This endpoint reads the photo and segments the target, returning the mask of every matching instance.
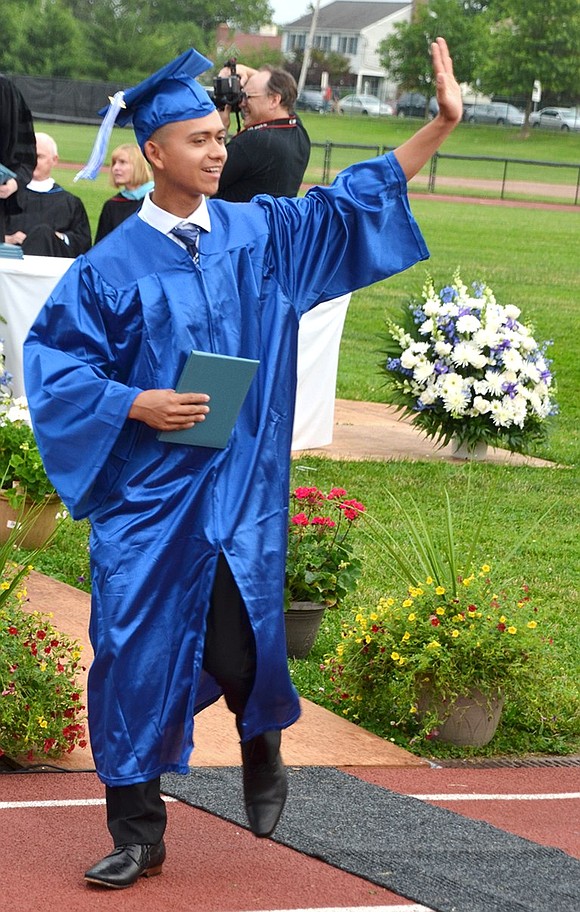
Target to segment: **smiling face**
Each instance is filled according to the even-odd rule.
[[[213,196],[217,191],[220,177],[227,155],[225,146],[226,132],[218,112],[214,111],[205,117],[168,124],[156,131],[145,144],[144,151],[154,170],[155,187],[151,199],[157,206],[184,218],[197,208],[202,196]]]

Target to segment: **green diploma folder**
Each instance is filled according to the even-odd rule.
[[[208,405],[210,410],[203,422],[196,423],[193,427],[177,431],[159,432],[157,436],[159,440],[166,442],[223,449],[227,444],[240,410],[260,361],[192,350],[176,385],[176,392],[188,392],[205,393],[211,397]]]

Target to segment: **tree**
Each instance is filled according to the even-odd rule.
[[[569,103],[577,101],[580,97],[580,6],[577,0],[500,0],[497,11],[495,6],[488,12],[495,18],[500,12],[502,17],[491,23],[488,55],[483,59],[478,72],[483,90],[490,93],[524,97],[530,100],[534,79],[540,79],[544,94],[563,99]]]
[[[325,52],[318,48],[312,48],[310,56],[310,64],[306,79],[306,85],[320,85],[322,72],[329,73],[329,81],[331,85],[340,85],[351,84],[349,59],[336,52]],[[301,70],[304,53],[302,50],[296,50],[290,62],[286,62],[285,67],[298,81]]]
[[[62,76],[67,77],[79,75],[80,62],[82,58],[82,30],[67,6],[62,0],[28,0],[24,4],[15,0],[9,0],[2,5],[3,39],[0,54],[0,69],[17,74]]]
[[[394,33],[379,44],[379,60],[391,77],[403,90],[419,90],[428,97],[435,95],[435,88],[432,82],[432,65],[430,51],[431,44],[439,34],[445,37],[453,56],[455,73],[459,82],[470,82],[476,66],[482,28],[481,3],[473,3],[462,0],[431,0],[431,2],[415,5],[411,22],[399,23],[394,26]]]

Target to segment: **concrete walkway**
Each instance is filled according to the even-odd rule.
[[[458,458],[453,456],[451,445],[440,448],[414,427],[409,419],[402,418],[393,406],[383,404],[337,399],[335,403],[335,424],[333,440],[330,445],[315,449],[304,450],[299,452],[326,456],[336,460],[417,460],[458,462]],[[499,448],[489,447],[484,461],[498,464],[549,467],[555,465],[545,460],[513,453]],[[295,451],[295,457],[301,454]]]

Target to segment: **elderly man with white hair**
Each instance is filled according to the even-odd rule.
[[[24,254],[29,255],[63,257],[73,258],[88,251],[91,246],[91,236],[89,220],[84,205],[80,199],[60,186],[50,174],[58,162],[58,150],[56,142],[48,133],[36,133],[37,162],[30,181],[19,197],[21,211],[7,217],[5,243],[21,246]]]

